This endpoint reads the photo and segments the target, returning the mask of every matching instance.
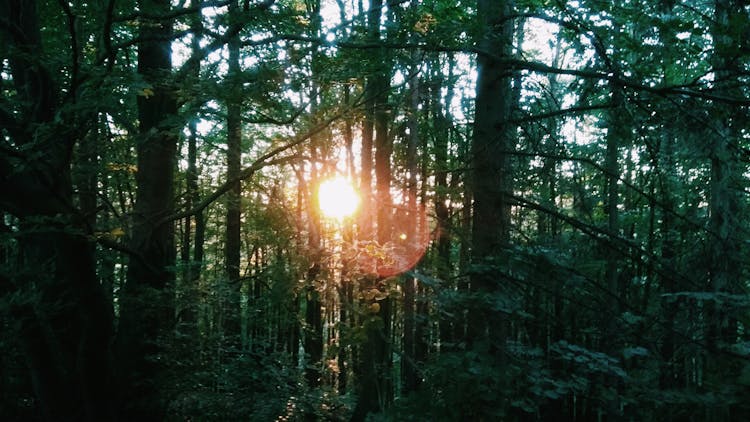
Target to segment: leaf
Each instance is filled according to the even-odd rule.
[[[649,351],[646,349],[642,347],[630,347],[623,349],[623,356],[625,359],[629,359],[636,356],[642,356],[644,357],[649,355]]]
[[[126,234],[123,228],[120,227],[112,229],[109,233],[111,237],[118,238],[123,236]]]
[[[740,343],[734,344],[731,348],[733,352],[746,357],[750,355],[750,342],[746,341]]]
[[[621,319],[628,324],[633,325],[640,323],[644,320],[644,318],[626,311],[621,315]]]
[[[139,91],[138,95],[148,99],[149,98],[152,96],[156,95],[155,94],[154,90],[150,87],[145,87],[140,91]]]
[[[413,28],[415,31],[423,35],[425,35],[437,22],[433,15],[429,13],[424,13],[420,18],[418,22],[416,22]]]

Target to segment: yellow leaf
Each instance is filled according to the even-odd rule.
[[[152,88],[148,87],[145,87],[140,91],[138,95],[147,98],[149,98],[155,94]]]
[[[304,2],[300,1],[296,1],[293,3],[293,7],[295,11],[299,12],[303,12],[303,13],[307,11],[307,8]]]
[[[369,309],[370,312],[374,314],[379,312],[380,308],[379,302],[378,304],[377,302],[375,303],[370,304]]]
[[[420,21],[416,22],[413,29],[423,35],[425,35],[437,22],[433,15],[429,13],[425,13],[425,14],[421,16]]]
[[[137,172],[137,166],[132,164],[116,163],[111,162],[107,164],[107,169],[111,171],[120,171],[130,173],[132,174]]]
[[[117,238],[121,237],[125,235],[125,231],[123,229],[118,227],[111,230],[109,234],[110,234],[110,236]]]

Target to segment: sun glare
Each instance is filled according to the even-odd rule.
[[[318,196],[319,208],[326,217],[342,220],[350,216],[356,212],[360,204],[360,197],[350,181],[346,178],[339,176],[322,182],[319,187]]]

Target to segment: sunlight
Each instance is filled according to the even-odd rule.
[[[334,178],[326,180],[320,184],[318,192],[318,198],[319,208],[326,217],[336,219],[340,221],[354,214],[360,206],[360,197],[350,180],[344,177],[339,176]]]

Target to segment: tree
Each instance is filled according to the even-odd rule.
[[[366,214],[372,216],[371,205],[377,204],[375,217],[376,225],[374,233],[369,232],[371,223],[364,224],[363,239],[373,238],[381,247],[391,240],[392,230],[391,221],[392,205],[390,192],[392,140],[388,132],[389,109],[387,104],[390,70],[385,55],[379,55],[382,60],[372,63],[372,73],[366,80],[365,93],[367,99],[365,120],[363,124],[363,152],[367,149],[374,147],[375,151],[374,170],[376,178],[375,201],[365,203]],[[373,313],[364,320],[366,339],[359,356],[358,373],[357,405],[352,416],[352,421],[362,421],[370,414],[388,407],[392,399],[391,353],[389,343],[391,332],[391,299],[386,297],[380,300],[373,298],[364,303]],[[370,9],[367,17],[368,39],[376,43],[381,41],[381,33],[380,29],[383,4],[382,0],[376,0],[370,4]],[[387,289],[387,284],[376,274],[366,276],[364,289],[381,291]],[[370,168],[363,163],[368,153],[363,153],[362,178],[362,186],[369,186],[371,178]],[[365,188],[362,195],[368,195],[369,189]]]
[[[748,415],[748,267],[743,195],[747,190],[747,121],[748,9],[738,0],[705,2],[497,1],[259,1],[0,1],[0,328],[0,415],[9,420],[298,420],[745,420]],[[323,217],[317,203],[318,185],[334,173],[357,178],[363,198],[360,214],[338,222]]]
[[[146,85],[138,98],[139,136],[137,142],[136,202],[134,206],[130,248],[138,253],[129,258],[127,283],[122,287],[117,343],[118,378],[121,382],[119,393],[122,415],[132,419],[162,418],[167,405],[159,393],[164,367],[158,363],[165,348],[160,340],[174,325],[173,309],[171,297],[174,280],[173,266],[175,262],[174,226],[172,220],[163,220],[174,212],[174,179],[177,139],[177,103],[169,75],[172,70],[171,45],[172,23],[170,19],[143,19],[139,35],[146,40],[140,43],[138,49],[138,71]],[[144,0],[139,5],[144,12],[158,16],[166,15],[171,8],[168,0]]]
[[[14,217],[15,247],[18,251],[17,268],[1,277],[9,292],[21,295],[9,310],[19,325],[20,339],[41,418],[48,420],[78,417],[87,420],[111,420],[113,408],[108,354],[112,333],[112,313],[96,274],[94,250],[90,236],[93,229],[86,224],[88,220],[74,205],[71,170],[72,150],[89,129],[82,122],[95,121],[93,108],[80,107],[88,101],[76,62],[70,63],[69,78],[57,79],[51,69],[52,63],[42,59],[43,43],[48,40],[43,36],[41,14],[47,11],[47,5],[31,1],[7,1],[0,2],[2,22],[0,35],[8,47],[3,52],[4,67],[9,73],[3,80],[2,110],[0,114],[4,144],[0,162],[0,201],[3,210]],[[79,34],[70,28],[67,50],[74,57],[78,57]]]
[[[475,264],[497,265],[492,260],[500,256],[510,240],[510,194],[513,185],[510,158],[514,136],[509,120],[511,106],[510,101],[510,80],[501,62],[493,57],[478,55],[477,60],[477,70],[478,74],[471,162],[473,168],[472,193],[474,199],[472,228],[472,259]],[[482,50],[499,52],[501,57],[510,57],[513,38],[512,20],[507,18],[513,7],[511,2],[489,2],[481,0],[477,2],[477,11],[480,21],[480,40],[478,44]],[[471,343],[487,342],[489,347],[501,356],[505,334],[502,322],[492,318],[488,309],[470,310],[467,339]],[[488,294],[500,294],[496,271],[478,270],[471,280],[472,288],[478,292]]]
[[[239,35],[234,35],[227,44],[229,55],[228,59],[227,90],[228,94],[226,107],[227,111],[227,180],[236,180],[227,194],[225,260],[226,270],[226,287],[229,293],[225,307],[226,334],[233,339],[232,343],[237,344],[240,337],[239,309],[240,285],[240,272],[242,193],[242,183],[239,179],[241,167],[242,143],[242,110],[243,90]],[[227,13],[230,20],[236,18],[240,10],[237,2],[230,2]]]
[[[737,192],[742,191],[739,160],[737,154],[739,125],[743,125],[743,118],[733,110],[715,110],[712,126],[712,143],[709,154],[710,166],[709,217],[707,238],[710,257],[708,270],[709,290],[717,294],[742,292],[740,253],[742,249],[735,235],[740,229],[737,219],[742,210]],[[731,34],[735,31],[745,31],[750,27],[748,14],[740,2],[717,0],[714,4],[714,25],[710,32],[714,41],[714,51],[712,65],[718,84],[735,78],[740,72],[734,38]],[[717,303],[709,305],[706,339],[709,347],[720,349],[738,341],[738,322]],[[729,405],[720,409],[714,420],[730,419],[746,415],[748,410]],[[735,363],[727,365],[716,362],[709,362],[705,370],[709,373],[723,373],[729,376],[739,370]],[[742,20],[739,24],[731,21],[731,17]]]

